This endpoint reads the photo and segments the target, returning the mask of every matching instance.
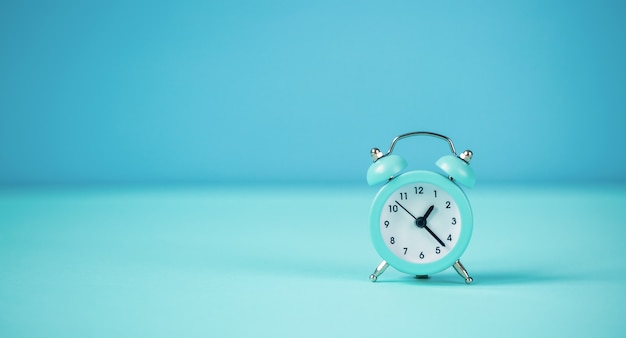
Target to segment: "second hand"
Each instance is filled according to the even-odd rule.
[[[410,215],[415,221],[416,226],[426,229],[432,237],[433,237],[444,247],[445,247],[445,243],[427,226],[427,218],[433,210],[434,208],[435,207],[431,205],[423,217],[416,218],[413,214],[407,210],[404,206],[397,201],[394,202],[398,205]]]

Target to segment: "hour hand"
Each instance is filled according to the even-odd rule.
[[[413,217],[415,218],[416,225],[421,228],[423,228],[427,226],[427,219],[429,215],[430,215],[434,208],[434,205],[431,205],[423,216],[417,218]]]
[[[428,209],[424,215],[425,216],[422,216],[424,220],[426,220],[433,210],[434,209],[434,205],[431,205]]]
[[[419,228],[424,228],[433,237],[444,247],[445,247],[445,243],[427,226],[427,219],[434,209],[434,205],[431,205],[423,216],[416,218],[415,223]]]

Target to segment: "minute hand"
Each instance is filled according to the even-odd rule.
[[[445,243],[427,226],[427,219],[429,215],[430,215],[434,208],[434,205],[431,205],[428,209],[424,215],[424,216],[416,218],[415,223],[418,227],[426,229],[430,234],[432,236],[444,247],[445,247]]]
[[[432,231],[429,227],[425,225],[424,227],[438,242],[444,247],[445,247],[445,243],[435,234]]]
[[[415,221],[415,223],[419,228],[423,228],[427,230],[430,234],[432,236],[444,247],[445,247],[445,243],[427,226],[427,218],[433,210],[435,205],[431,205],[428,209],[424,216],[419,217],[417,218],[410,212],[401,204],[397,201],[395,201],[395,203],[408,213]]]

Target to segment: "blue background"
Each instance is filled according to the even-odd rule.
[[[619,1],[389,1],[285,2],[277,1],[109,1],[60,1],[0,1],[0,337],[412,337],[419,336],[456,337],[621,337],[626,330],[626,245],[626,197],[624,147],[626,140],[626,3]],[[380,261],[369,239],[368,210],[377,189],[365,185],[371,146],[386,150],[393,136],[418,129],[450,135],[459,150],[473,149],[477,186],[466,190],[474,212],[474,233],[462,260],[475,281],[468,287],[451,268],[422,281],[390,268],[373,284],[368,278]],[[433,162],[449,150],[440,139],[418,138],[403,140],[394,151],[408,159],[410,169],[434,169]]]
[[[471,147],[477,155],[473,164],[481,181],[622,181],[626,163],[619,149],[626,144],[626,63],[626,5],[620,1],[490,1],[464,2],[442,1],[322,1],[318,2],[246,1],[109,1],[102,3],[83,1],[5,1],[0,4],[0,184],[263,182],[363,182],[370,147],[386,148],[394,135],[413,130],[437,131],[453,138],[460,150]],[[417,141],[404,149],[410,162],[429,164],[446,150],[445,146]]]

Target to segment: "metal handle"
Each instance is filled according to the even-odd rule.
[[[442,139],[447,141],[453,154],[457,157],[457,154],[453,143],[451,139],[443,135],[436,133],[431,132],[417,131],[418,132],[413,132],[402,134],[394,138],[387,153],[385,156],[391,154],[395,146],[396,142],[400,140],[408,137],[417,136],[430,136]]]

